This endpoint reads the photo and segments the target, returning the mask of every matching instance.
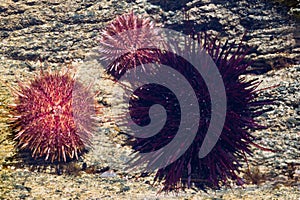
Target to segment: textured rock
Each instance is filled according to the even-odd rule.
[[[88,52],[90,48],[97,46],[98,31],[104,26],[106,22],[112,19],[117,15],[133,9],[136,13],[148,15],[159,24],[164,24],[164,27],[182,31],[192,28],[196,31],[205,31],[217,34],[222,38],[231,40],[240,38],[247,29],[248,33],[245,39],[252,52],[250,58],[254,60],[253,69],[256,73],[261,73],[271,69],[290,65],[299,62],[300,46],[299,31],[299,23],[288,14],[289,8],[270,1],[249,0],[245,1],[230,1],[208,0],[202,1],[198,0],[190,1],[158,1],[152,0],[126,1],[120,2],[115,0],[109,1],[64,1],[60,0],[52,1],[21,1],[0,2],[0,36],[2,40],[0,47],[0,54],[10,58],[22,60],[35,60],[39,58],[54,62],[61,62],[84,58],[84,53]],[[183,16],[188,13],[189,19]]]
[[[74,199],[146,199],[299,199],[300,165],[299,161],[300,149],[300,102],[300,68],[299,64],[300,46],[300,23],[289,15],[290,9],[272,1],[245,0],[237,1],[206,0],[182,1],[130,0],[125,1],[109,0],[100,1],[94,0],[81,1],[77,0],[15,0],[0,2],[0,159],[0,199],[39,199],[43,198]],[[135,173],[123,172],[124,164],[131,156],[131,149],[122,143],[124,139],[118,132],[112,121],[113,114],[109,106],[115,100],[111,91],[116,91],[111,80],[101,78],[101,96],[97,97],[98,102],[106,106],[103,118],[104,124],[96,133],[94,139],[95,148],[75,164],[70,164],[60,168],[47,166],[43,169],[31,167],[21,162],[13,147],[13,141],[7,139],[10,133],[4,115],[7,111],[5,105],[12,100],[6,84],[15,85],[16,74],[24,79],[39,67],[27,61],[40,59],[48,61],[53,68],[57,68],[61,62],[83,61],[90,49],[97,46],[98,31],[116,16],[130,10],[148,16],[162,26],[185,32],[189,28],[218,35],[223,39],[238,40],[247,29],[249,31],[245,39],[252,49],[250,58],[257,62],[252,66],[255,73],[264,73],[260,75],[250,75],[246,78],[258,78],[263,81],[260,88],[279,85],[278,87],[265,89],[259,99],[273,98],[277,101],[273,105],[265,107],[270,111],[258,118],[259,122],[267,126],[266,130],[253,133],[258,137],[257,143],[274,151],[264,151],[253,147],[254,153],[252,157],[248,156],[248,163],[244,162],[243,175],[246,183],[245,188],[232,187],[206,193],[199,191],[190,190],[177,196],[169,195],[156,195],[161,185],[151,185],[154,177],[145,175],[136,180]],[[189,18],[183,16],[186,12]]]

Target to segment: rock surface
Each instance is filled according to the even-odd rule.
[[[137,0],[133,1],[97,0],[76,1],[66,0],[11,0],[0,2],[0,148],[0,199],[110,199],[238,199],[300,199],[300,81],[300,23],[288,14],[289,8],[272,1],[258,0],[238,1],[200,0],[188,1],[184,0],[176,1]],[[95,135],[94,142],[95,148],[76,163],[71,163],[65,166],[32,165],[26,164],[16,153],[13,147],[13,142],[8,137],[10,133],[6,123],[5,113],[7,104],[13,101],[7,85],[16,85],[16,76],[26,81],[37,69],[39,64],[31,64],[38,60],[46,61],[54,68],[59,68],[61,63],[79,64],[86,60],[86,55],[92,48],[97,46],[98,32],[117,15],[131,11],[148,16],[164,27],[184,32],[188,30],[205,31],[217,35],[223,40],[239,40],[247,29],[245,40],[251,49],[249,58],[255,61],[252,67],[253,72],[260,75],[250,75],[246,78],[258,78],[262,80],[261,88],[276,86],[263,91],[259,98],[275,98],[275,104],[267,107],[270,111],[257,119],[261,124],[268,126],[266,130],[255,132],[260,146],[272,149],[274,152],[253,148],[254,153],[253,157],[248,156],[248,165],[244,161],[243,176],[247,184],[242,188],[234,186],[216,191],[209,190],[208,193],[192,190],[174,195],[157,195],[160,184],[151,185],[154,176],[137,177],[137,173],[124,171],[124,162],[131,158],[129,146],[123,146],[124,136],[120,135],[112,120],[113,116],[109,106],[114,100],[112,91],[118,90],[111,80],[100,72],[100,94],[97,101],[104,106],[103,125]],[[94,64],[84,62],[88,66]]]
[[[86,52],[91,48],[97,46],[98,30],[104,27],[105,23],[111,20],[117,15],[132,10],[140,14],[144,14],[165,27],[181,31],[185,31],[192,28],[196,31],[205,31],[217,34],[224,39],[238,39],[248,30],[245,40],[251,49],[251,59],[256,61],[253,67],[257,73],[299,62],[300,45],[299,32],[299,23],[288,14],[288,8],[270,1],[249,0],[245,1],[224,1],[209,0],[179,1],[148,1],[142,0],[121,2],[114,0],[98,1],[94,0],[84,1],[64,1],[60,0],[46,1],[30,0],[32,1],[8,1],[0,3],[0,36],[2,40],[0,50],[2,54],[12,59],[25,60],[45,59],[51,62],[61,62],[84,58]],[[189,17],[184,18],[185,12]]]

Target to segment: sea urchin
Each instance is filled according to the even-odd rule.
[[[162,41],[159,32],[155,32],[155,27],[153,22],[149,19],[141,17],[136,15],[132,12],[116,17],[100,34],[99,47],[99,51],[102,62],[106,61],[108,65],[107,68],[107,72],[115,77],[120,77],[129,69],[135,68],[140,65],[144,71],[148,71],[143,66],[146,60],[149,63],[157,62],[157,50],[153,47],[160,45],[165,45]],[[150,41],[149,38],[153,38]]]
[[[65,162],[76,159],[86,151],[91,145],[90,141],[94,127],[95,121],[93,118],[94,112],[94,104],[93,95],[89,92],[89,88],[78,82],[77,82],[68,69],[64,72],[52,72],[49,70],[41,70],[34,79],[27,83],[18,81],[18,87],[11,88],[15,98],[15,102],[11,106],[11,124],[13,129],[17,150],[29,152],[34,159],[42,158],[51,162]]]
[[[208,154],[204,157],[200,157],[199,154],[212,118],[212,104],[206,83],[191,63],[179,55],[166,51],[140,47],[144,53],[128,48],[122,56],[116,58],[106,67],[116,79],[120,80],[120,76],[127,70],[153,61],[159,64],[171,67],[184,76],[192,87],[197,97],[200,111],[200,119],[195,138],[190,146],[178,159],[167,166],[159,168],[156,174],[155,180],[163,182],[164,186],[162,190],[167,191],[177,190],[181,188],[189,187],[193,184],[197,188],[203,189],[207,188],[218,188],[222,185],[227,185],[229,179],[240,185],[243,181],[238,174],[241,170],[241,161],[245,160],[245,154],[251,155],[251,145],[255,145],[255,136],[251,134],[250,130],[258,130],[264,128],[257,123],[255,118],[265,112],[263,106],[272,103],[268,100],[258,100],[259,90],[256,90],[260,82],[256,79],[248,81],[243,77],[251,63],[246,61],[247,49],[243,46],[242,42],[238,45],[218,42],[217,38],[207,37],[202,38],[199,34],[196,40],[190,44],[178,44],[177,48],[188,54],[193,54],[193,43],[200,43],[200,52],[205,52],[211,58],[218,70],[223,83],[226,95],[222,101],[226,101],[226,109],[224,126],[216,142]],[[164,152],[157,151],[172,142],[176,136],[180,124],[181,110],[175,95],[168,89],[156,84],[145,84],[133,93],[136,96],[129,101],[130,117],[140,126],[147,126],[151,120],[149,116],[150,107],[156,104],[163,106],[167,114],[167,119],[164,127],[155,135],[147,138],[131,136],[129,137],[135,141],[131,143],[133,149],[142,154],[156,152],[162,153],[152,157],[154,162],[163,156]],[[108,26],[114,28],[114,32],[107,32],[107,41],[103,40],[100,49],[105,50],[104,46],[109,43],[109,48],[118,51],[120,46],[135,46],[135,41],[124,41],[122,35],[125,25],[130,24],[132,16],[125,15]],[[178,143],[178,148],[173,150],[174,154],[186,142],[182,137],[182,143]],[[202,67],[208,71],[210,66],[202,62]],[[107,50],[108,57],[113,58],[113,51]],[[145,38],[143,34],[134,36],[136,38]],[[149,26],[148,32],[156,31]],[[185,93],[187,88],[182,88],[181,93]],[[190,116],[194,115],[196,111],[192,110]],[[171,160],[172,155],[164,160]],[[214,77],[211,77],[211,82],[214,83]],[[202,57],[197,57],[200,62]],[[132,55],[129,59],[128,55]]]

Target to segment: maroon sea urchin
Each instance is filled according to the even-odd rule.
[[[12,88],[12,91],[15,97],[15,103],[11,105],[12,111],[11,123],[14,133],[14,139],[17,141],[16,146],[20,151],[29,151],[34,159],[42,158],[51,162],[65,162],[76,159],[86,151],[91,145],[90,141],[94,127],[94,97],[84,85],[76,81],[69,70],[65,70],[65,72],[52,72],[49,70],[41,70],[39,74],[36,74],[35,78],[29,82],[25,83],[18,81],[18,87]]]

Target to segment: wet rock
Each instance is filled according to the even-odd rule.
[[[264,88],[259,99],[263,100],[273,98],[275,102],[267,113],[257,119],[258,123],[267,126],[266,130],[251,133],[260,140],[255,141],[258,145],[273,150],[268,152],[253,146],[253,156],[247,156],[248,162],[242,160],[243,170],[247,169],[247,164],[257,165],[264,169],[263,173],[269,179],[260,186],[246,184],[244,189],[234,188],[211,191],[207,193],[193,192],[180,193],[180,198],[191,199],[205,198],[210,199],[240,199],[241,197],[249,199],[299,199],[300,194],[297,187],[284,187],[294,180],[289,179],[287,172],[291,163],[296,166],[294,171],[299,174],[299,157],[300,153],[299,134],[300,129],[299,120],[300,111],[299,102],[299,74],[300,70],[299,61],[300,44],[299,27],[298,22],[291,18],[288,13],[289,9],[270,1],[223,1],[219,0],[169,1],[148,1],[144,0],[130,1],[105,0],[101,1],[90,0],[82,2],[57,0],[53,1],[25,0],[0,2],[0,35],[1,39],[0,48],[0,71],[1,79],[8,83],[14,83],[16,74],[24,71],[31,73],[38,68],[27,67],[24,60],[36,60],[41,58],[53,65],[67,61],[84,60],[87,52],[92,48],[97,46],[98,31],[117,15],[133,10],[135,13],[144,14],[163,26],[188,33],[190,26],[197,31],[206,31],[217,35],[224,40],[228,39],[231,41],[240,39],[247,28],[248,33],[245,39],[248,46],[252,48],[249,57],[256,62],[252,65],[252,72],[259,75],[250,74],[248,78],[258,78],[263,81],[258,89]],[[122,171],[126,163],[132,156],[132,151],[128,146],[124,146],[124,138],[117,132],[114,124],[108,121],[96,133],[94,139],[95,148],[90,151],[79,163],[79,168],[76,175],[71,172],[67,173],[61,170],[44,172],[30,171],[28,167],[20,169],[16,166],[8,166],[9,159],[4,159],[13,155],[13,145],[0,142],[0,159],[4,164],[0,163],[0,187],[5,199],[16,199],[20,198],[41,199],[47,195],[57,199],[66,198],[73,199],[120,198],[120,194],[137,199],[147,198],[155,199],[160,185],[151,186],[143,183],[153,183],[153,175],[149,174],[142,179],[134,180],[127,179],[135,173],[128,174]],[[102,80],[99,84],[103,87],[99,103],[108,108],[116,100],[111,92],[117,90],[111,82]],[[111,120],[114,113],[106,109],[103,119]],[[1,96],[8,91],[6,87],[1,87]],[[161,199],[174,199],[174,196],[165,196]],[[3,130],[8,131],[1,126],[1,142]],[[281,186],[276,185],[276,181],[280,181]],[[188,19],[184,17],[184,13],[188,14]]]
[[[291,117],[287,119],[287,123],[294,125],[297,125],[295,126],[300,125],[300,119],[297,119],[293,117]]]
[[[167,11],[172,10],[176,10],[181,9],[186,6],[186,4],[190,1],[188,0],[180,0],[176,1],[168,0],[148,0],[149,2],[153,4],[158,5],[163,9]]]

